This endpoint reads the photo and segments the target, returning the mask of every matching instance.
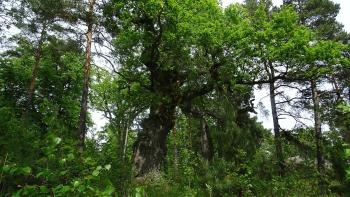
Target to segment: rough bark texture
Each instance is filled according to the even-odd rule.
[[[273,128],[275,141],[275,145],[277,161],[278,168],[280,176],[283,176],[284,174],[284,162],[282,146],[282,142],[280,130],[279,126],[279,122],[278,117],[276,105],[275,94],[275,82],[273,81],[269,83],[270,99],[271,107],[271,111],[273,122]],[[271,63],[269,64],[270,78],[271,79],[273,79],[275,76],[274,69]]]
[[[82,91],[81,106],[79,120],[79,147],[81,151],[84,147],[85,143],[86,127],[86,121],[88,104],[89,84],[90,80],[91,60],[91,48],[92,44],[93,28],[93,23],[92,16],[94,11],[93,11],[95,3],[95,0],[89,0],[89,16],[90,16],[87,21],[87,27],[88,27],[86,35],[87,40],[85,54],[84,75],[83,89]]]
[[[139,134],[137,139],[134,145],[134,156],[133,154],[134,162],[133,160],[136,173],[136,177],[141,179],[141,181],[150,173],[154,173],[159,174],[161,167],[167,152],[167,137],[169,133],[174,126],[175,122],[175,105],[163,104],[159,104],[159,105],[151,108],[148,118],[144,119],[142,123],[143,130]]]
[[[142,121],[141,125],[143,129],[138,135],[136,142],[134,143],[133,156],[133,161],[137,179],[141,182],[150,175],[154,174],[158,177],[161,166],[165,158],[167,152],[167,148],[166,144],[168,135],[173,128],[175,123],[175,109],[179,104],[181,95],[179,95],[179,73],[175,70],[163,70],[156,60],[159,58],[158,44],[157,43],[147,52],[151,52],[150,58],[144,63],[150,71],[151,88],[150,88],[157,101],[153,101],[150,108],[150,112],[148,117]]]
[[[316,148],[317,168],[320,174],[321,173],[322,174],[324,170],[324,163],[325,163],[323,155],[322,140],[321,120],[320,111],[320,102],[318,93],[316,83],[313,79],[311,82],[312,99],[313,101],[314,122],[315,136]]]
[[[144,39],[145,47],[141,55],[142,62],[147,68],[150,73],[150,85],[149,89],[155,97],[156,101],[151,104],[149,116],[141,122],[143,129],[139,134],[134,146],[133,155],[133,160],[137,178],[141,181],[148,177],[147,175],[154,172],[158,174],[167,152],[166,144],[168,135],[175,123],[175,110],[180,104],[206,94],[212,90],[214,86],[214,81],[217,81],[218,69],[222,64],[215,61],[210,68],[210,77],[214,80],[208,80],[208,82],[198,88],[188,90],[184,92],[180,91],[180,87],[185,81],[184,73],[180,73],[177,66],[170,70],[166,65],[162,65],[160,50],[163,31],[163,26],[161,18],[161,13],[157,17],[152,19],[147,16],[135,21],[138,26],[142,25],[146,32]]]

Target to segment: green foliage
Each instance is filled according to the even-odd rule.
[[[112,168],[111,164],[99,165],[97,161],[88,156],[79,156],[74,150],[73,145],[68,143],[52,134],[49,134],[46,139],[46,142],[41,149],[44,156],[40,158],[31,166],[20,166],[8,160],[3,166],[1,170],[3,173],[2,181],[6,184],[7,189],[11,189],[12,186],[17,187],[13,195],[18,196],[49,195],[62,196],[68,196],[72,195],[77,196],[110,196],[115,192],[115,188],[108,179],[106,175]],[[79,165],[75,165],[77,161],[81,161]]]
[[[247,0],[245,4],[233,4],[224,9],[214,0],[111,0],[100,6],[93,17],[87,14],[82,1],[60,0],[35,0],[17,1],[0,2],[0,9],[10,22],[11,28],[18,27],[22,34],[11,37],[6,45],[1,40],[0,69],[0,196],[231,196],[347,196],[350,192],[350,134],[350,108],[348,102],[349,47],[344,44],[347,37],[335,19],[339,6],[328,0],[310,0],[300,1],[301,7],[293,0],[286,0],[285,5],[278,8],[273,6],[270,0]],[[322,111],[322,125],[328,124],[330,129],[322,132],[322,142],[326,164],[325,173],[321,175],[315,168],[316,150],[314,128],[308,125],[300,125],[288,131],[281,128],[281,139],[285,165],[285,176],[278,175],[275,137],[255,118],[254,93],[257,85],[275,83],[275,98],[281,103],[279,110],[290,107],[301,113],[308,113],[312,107],[308,83],[314,80],[320,88],[320,107]],[[84,57],[80,30],[69,28],[71,24],[94,19],[94,45],[99,46],[108,43],[112,53],[108,54],[102,50],[100,57],[113,59],[109,64],[117,63],[112,71],[106,69],[104,62],[97,59],[91,71],[89,106],[90,113],[101,112],[108,123],[97,131],[90,118],[84,151],[77,148],[78,137],[77,132],[83,76]],[[152,122],[163,132],[159,140],[166,140],[166,155],[159,171],[150,172],[145,179],[134,178],[135,141],[142,140],[142,132],[157,132],[147,128],[146,122],[152,115],[157,115],[157,122]],[[28,87],[34,76],[36,82],[32,105],[28,108]],[[295,88],[301,98],[289,98],[283,86]],[[33,65],[39,62],[37,75],[33,75]],[[152,141],[149,146],[157,145],[158,141]],[[163,130],[174,123],[173,129]],[[167,114],[167,109],[175,113]],[[97,47],[92,51],[99,53]]]
[[[347,180],[350,180],[350,168],[348,165],[346,172],[346,176]],[[350,149],[345,149],[345,156],[348,160],[350,157]]]
[[[339,118],[341,122],[339,122],[338,128],[339,128],[342,133],[343,131],[343,135],[347,143],[349,143],[348,140],[348,130],[350,123],[350,106],[346,104],[340,104],[338,107],[341,113],[339,114]],[[340,167],[340,169],[345,170],[345,174],[344,171],[342,175],[343,180],[345,178],[348,184],[350,184],[350,167],[349,163],[350,153],[349,144],[341,144],[342,150],[340,157],[344,161],[340,164],[343,164],[341,169]],[[341,140],[340,143],[342,142]]]

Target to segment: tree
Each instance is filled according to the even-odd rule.
[[[11,8],[7,11],[7,15],[12,18],[13,25],[14,25],[22,31],[22,34],[27,36],[27,39],[32,41],[35,45],[33,55],[35,60],[32,66],[32,78],[29,84],[27,96],[27,101],[28,105],[24,111],[28,111],[32,107],[33,97],[35,92],[35,88],[37,80],[38,71],[40,64],[42,53],[42,47],[48,36],[48,32],[53,31],[59,29],[59,23],[60,19],[65,18],[67,8],[69,4],[68,1],[51,1],[32,0],[28,1],[23,1],[15,2],[9,1],[5,3],[12,3]]]
[[[317,169],[322,174],[324,170],[324,157],[323,144],[322,146],[323,140],[321,126],[321,103],[320,99],[321,99],[317,84],[321,82],[322,84],[322,77],[326,77],[326,73],[332,75],[333,71],[332,67],[341,59],[341,50],[342,46],[336,42],[326,41],[321,42],[310,48],[309,53],[309,73],[312,103],[313,103],[314,128],[316,147]]]
[[[318,1],[310,0],[295,1],[293,0],[288,0],[283,2],[286,4],[290,4],[294,5],[300,16],[300,23],[310,28],[316,32],[317,36],[316,40],[321,40],[346,41],[348,38],[347,34],[344,32],[343,27],[340,23],[336,21],[336,17],[338,14],[340,9],[339,4],[335,4],[334,2],[327,0]],[[320,104],[321,104],[319,92],[317,88],[319,82],[319,77],[311,77],[310,86],[311,90],[311,96],[313,103],[313,107],[315,135],[317,151],[318,170],[322,173],[324,167],[324,163],[322,147],[321,115],[321,109]],[[335,70],[328,68],[332,70],[328,73],[330,78],[330,83],[333,84],[335,88],[335,92],[338,92],[338,100],[342,92],[334,78]],[[338,52],[333,51],[334,58],[340,58],[339,56],[340,50],[336,51]],[[328,48],[328,50],[339,49],[339,46],[335,46],[329,43],[327,43],[333,46]],[[323,47],[327,47],[325,42],[320,42],[318,46]],[[319,61],[325,61],[324,57],[320,57]],[[314,69],[317,70],[319,66],[315,66]],[[317,51],[321,54],[323,54],[322,51]],[[314,59],[315,62],[311,64],[313,64],[318,60]],[[313,54],[314,57],[318,55]],[[321,84],[325,82],[323,81]]]
[[[337,39],[343,39],[346,34],[344,34],[343,27],[339,22],[337,22],[336,18],[339,12],[340,8],[339,4],[337,4],[329,0],[323,0],[319,1],[315,0],[285,0],[283,4],[291,4],[295,6],[296,10],[300,16],[300,23],[309,27],[316,32],[318,37],[322,39],[332,40]]]
[[[89,86],[90,77],[91,63],[91,49],[93,40],[94,22],[94,8],[96,1],[94,0],[89,0],[88,7],[88,11],[86,14],[86,19],[85,21],[87,26],[86,39],[87,37],[86,44],[85,54],[84,73],[84,81],[82,91],[80,115],[79,116],[79,149],[82,151],[84,147],[85,143],[86,129],[86,123],[88,106]]]
[[[297,20],[298,18],[297,14],[287,7],[283,8],[279,11],[272,12],[271,17],[266,10],[269,10],[264,3],[261,3],[252,18],[252,23],[254,28],[253,41],[255,50],[252,54],[248,56],[247,65],[253,64],[254,66],[250,72],[246,72],[255,80],[250,79],[241,81],[243,84],[254,85],[268,84],[273,124],[273,129],[275,137],[276,154],[279,174],[284,175],[284,160],[282,146],[282,140],[281,129],[278,121],[285,112],[282,107],[277,107],[285,102],[281,101],[276,101],[276,97],[284,97],[283,90],[280,90],[288,79],[288,75],[295,65],[298,58],[302,58],[306,52],[304,49],[311,40],[311,33],[305,28],[299,25]]]
[[[142,79],[141,84],[152,97],[152,101],[149,106],[149,116],[142,121],[142,129],[134,146],[134,162],[136,170],[138,176],[142,177],[152,171],[159,171],[163,160],[166,154],[166,140],[169,132],[174,126],[175,119],[174,115],[176,107],[197,97],[204,95],[212,90],[218,78],[218,70],[223,64],[221,60],[223,52],[220,46],[222,34],[218,30],[222,23],[222,16],[220,6],[214,1],[204,1],[194,2],[190,1],[172,2],[163,1],[147,2],[139,2],[130,1],[119,3],[113,2],[110,7],[106,10],[110,15],[116,13],[114,17],[123,22],[117,29],[110,29],[119,35],[115,41],[120,63],[127,72],[126,76],[133,76],[133,79]]]
[[[347,195],[349,191],[348,169],[349,113],[348,101],[349,73],[349,48],[346,35],[335,21],[335,13],[339,7],[330,1],[298,0],[286,0],[282,7],[274,7],[271,0],[246,0],[244,4],[235,3],[223,9],[217,0],[114,0],[107,1],[83,0],[78,1],[64,0],[6,0],[0,2],[0,26],[2,38],[0,48],[0,196],[225,196],[233,194],[239,196]],[[255,107],[256,89],[267,88],[271,106],[273,130],[264,128],[255,115],[260,103]],[[283,128],[280,120],[287,117],[295,120],[294,128]],[[28,87],[34,81],[30,105],[28,101]],[[99,114],[104,115],[104,120],[99,121]],[[323,125],[329,125],[328,132]]]
[[[8,161],[16,162],[20,165],[34,165],[37,160],[41,157],[48,137],[53,135],[60,136],[64,136],[67,142],[75,138],[70,131],[75,129],[78,122],[77,118],[78,112],[80,83],[82,79],[80,64],[81,64],[82,53],[78,43],[71,41],[66,41],[60,40],[54,37],[50,37],[43,47],[42,55],[41,68],[38,72],[36,91],[37,96],[33,101],[34,108],[28,117],[29,121],[24,124],[22,121],[22,110],[26,105],[27,83],[31,78],[31,68],[29,65],[35,61],[32,55],[33,47],[26,39],[21,40],[15,49],[7,51],[1,55],[0,84],[0,106],[1,120],[0,131],[2,136],[1,141],[1,155],[8,155]]]

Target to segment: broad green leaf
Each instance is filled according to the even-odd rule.
[[[25,174],[23,175],[29,175],[31,172],[33,170],[29,167],[25,167],[21,169],[23,170],[21,171]]]
[[[92,173],[93,176],[98,176],[100,173],[100,171],[96,169],[96,171],[95,169]]]
[[[106,164],[108,165],[105,165],[105,169],[110,170],[111,169],[111,165],[110,164]]]

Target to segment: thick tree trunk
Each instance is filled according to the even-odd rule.
[[[311,83],[312,98],[313,102],[314,122],[315,137],[316,147],[316,148],[317,168],[320,174],[321,173],[322,174],[324,170],[324,159],[323,155],[322,138],[321,122],[320,109],[320,101],[319,97],[315,80],[312,80]]]
[[[79,120],[79,147],[80,151],[82,151],[85,145],[86,125],[86,121],[88,105],[89,84],[90,80],[91,60],[91,48],[92,44],[93,28],[93,18],[92,20],[94,6],[95,4],[95,0],[89,0],[89,14],[90,18],[88,18],[87,23],[88,28],[86,34],[87,40],[85,54],[84,75],[83,89],[82,91],[81,106]]]
[[[139,181],[143,181],[150,173],[150,176],[158,176],[160,172],[161,166],[165,158],[167,151],[167,137],[169,133],[174,126],[175,122],[175,111],[176,105],[172,105],[167,103],[162,103],[157,106],[151,107],[149,116],[143,120],[142,124],[143,130],[139,134],[137,139],[134,145],[133,160],[136,173],[136,176]]]
[[[274,81],[269,84],[271,111],[273,122],[273,127],[275,143],[276,155],[277,159],[277,163],[278,167],[279,175],[282,176],[284,175],[284,166],[285,166],[284,162],[282,146],[282,140],[279,125],[278,115],[277,112],[275,96],[275,85]],[[270,76],[270,80],[271,80],[275,77],[274,70],[274,69],[271,63],[269,63]]]
[[[38,70],[41,59],[42,53],[42,46],[46,35],[46,31],[47,25],[48,24],[44,23],[42,28],[37,48],[36,47],[34,57],[35,61],[32,68],[32,76],[28,91],[28,99],[26,111],[27,111],[31,108],[33,100],[37,78]]]
[[[205,119],[203,118],[201,118],[201,149],[202,155],[207,161],[211,161],[213,157],[213,145],[209,130],[209,127]]]

